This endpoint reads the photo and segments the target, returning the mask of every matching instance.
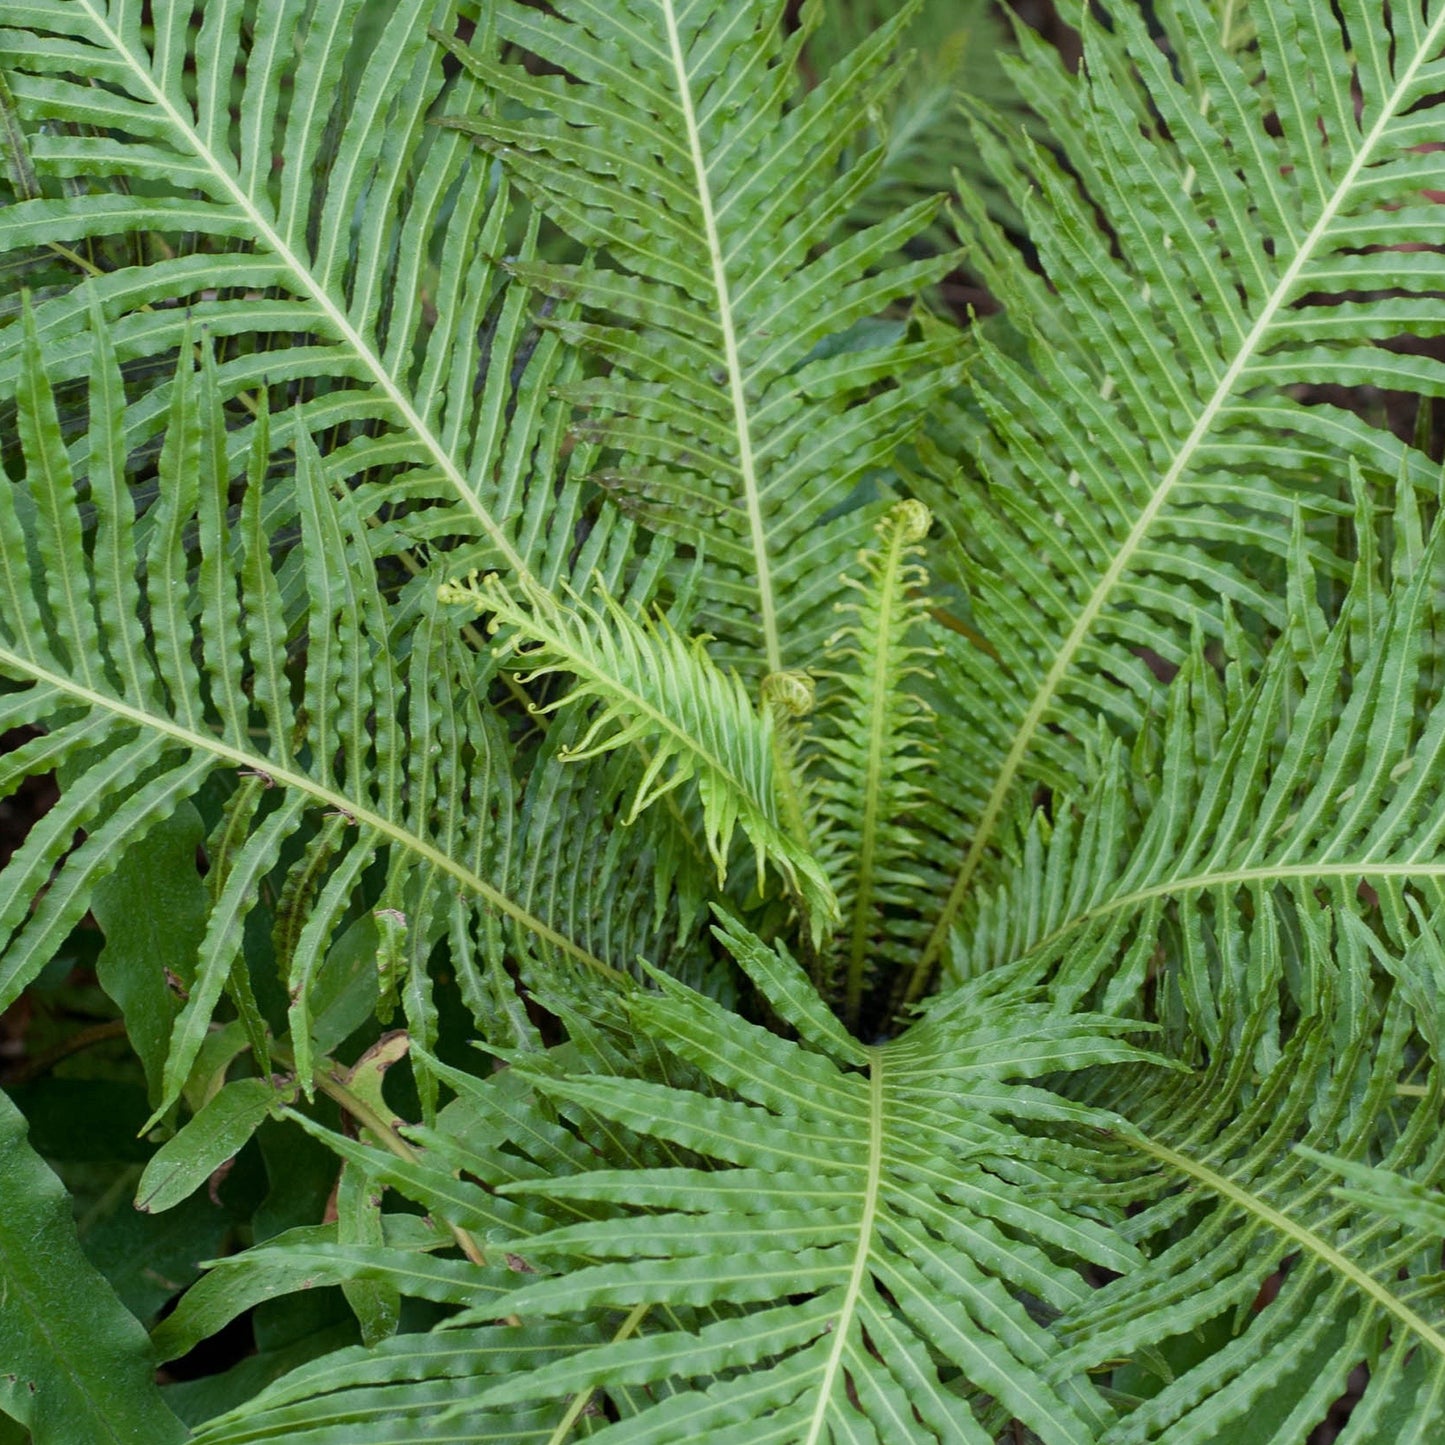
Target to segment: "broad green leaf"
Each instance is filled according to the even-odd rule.
[[[29,1429],[36,1445],[91,1445],[166,1445],[186,1439],[186,1432],[163,1403],[154,1383],[152,1353],[144,1332],[79,1248],[64,1187],[28,1145],[24,1118],[5,1095],[0,1095],[0,1352],[0,1405]]]
[[[162,1072],[171,1031],[183,997],[193,982],[196,956],[204,931],[206,888],[196,869],[197,850],[205,837],[203,823],[193,804],[187,803],[125,856],[113,874],[97,886],[90,907],[107,940],[96,965],[99,982],[123,1012],[130,1041],[145,1068],[152,1104],[159,1103]]]

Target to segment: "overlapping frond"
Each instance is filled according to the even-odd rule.
[[[87,910],[91,890],[126,851],[215,776],[229,779],[222,813],[208,841],[210,916],[193,976],[175,982],[189,996],[176,1022],[165,1067],[164,1100],[178,1097],[223,991],[228,990],[264,1056],[264,1032],[241,960],[244,932],[264,881],[286,860],[274,931],[276,960],[289,994],[292,1049],[309,1080],[312,993],[332,939],[361,897],[361,876],[384,859],[388,880],[378,904],[398,912],[419,979],[434,941],[450,932],[462,991],[477,993],[460,942],[481,927],[499,949],[502,931],[518,929],[535,945],[594,967],[606,967],[496,886],[505,837],[490,826],[511,762],[489,737],[486,710],[469,685],[477,661],[437,614],[411,631],[409,687],[391,658],[392,625],[351,499],[330,489],[307,438],[299,437],[295,483],[301,523],[301,616],[292,624],[272,560],[264,502],[268,447],[263,413],[234,533],[222,521],[232,484],[213,363],[196,372],[187,346],[172,388],[157,502],[137,520],[124,469],[120,372],[105,328],[92,336],[89,495],[91,546],[86,550],[77,491],[33,323],[28,320],[19,412],[25,483],[0,486],[0,668],[9,684],[1,710],[5,726],[38,725],[46,730],[4,758],[7,790],[33,774],[59,770],[64,791],[0,875],[0,922],[7,942],[0,968],[0,1004],[12,1001]],[[407,1018],[423,1040],[431,1033],[423,985]]]
[[[1085,1265],[1129,1271],[1139,1262],[1098,1220],[1072,1208],[1071,1179],[1090,1151],[1040,1148],[1018,1121],[1110,1121],[1021,1080],[1142,1057],[1100,1017],[1059,1018],[1026,991],[987,985],[956,1001],[950,1015],[878,1050],[858,1046],[814,995],[798,966],[735,928],[727,940],[774,1006],[806,1042],[790,1044],[674,983],[628,995],[610,1053],[531,1059],[485,1083],[447,1072],[466,1096],[472,1132],[409,1131],[433,1153],[431,1182],[391,1160],[380,1177],[504,1248],[521,1272],[505,1297],[480,1299],[432,1337],[366,1362],[345,1356],[272,1388],[277,1405],[357,1379],[385,1381],[395,1359],[444,1361],[478,1319],[505,1314],[524,1323],[494,1337],[524,1350],[552,1316],[575,1332],[564,1356],[504,1359],[435,1425],[485,1430],[486,1410],[553,1410],[553,1420],[577,1420],[586,1404],[588,1432],[606,1440],[990,1440],[1001,1419],[1020,1418],[1044,1441],[1090,1441],[1107,1412],[1085,1377],[1052,1369],[1044,1317],[1083,1303]],[[336,1403],[325,1396],[288,1417],[297,1440]],[[252,1437],[219,1421],[201,1437],[217,1443]],[[528,1229],[535,1212],[572,1221]],[[641,1071],[624,1056],[651,1051],[655,1063]],[[448,1166],[481,1180],[488,1189],[450,1179]],[[262,1426],[266,1397],[242,1414]],[[362,1146],[336,1141],[348,1157]]]
[[[1061,1364],[1090,1369],[1112,1361],[1123,1415],[1106,1438],[1124,1445],[1189,1438],[1247,1438],[1262,1445],[1294,1445],[1319,1424],[1356,1379],[1364,1388],[1338,1438],[1347,1445],[1382,1438],[1425,1441],[1439,1432],[1445,1412],[1445,1315],[1439,1288],[1439,1213],[1419,1207],[1445,1167],[1439,1128],[1438,1010],[1412,986],[1380,987],[1375,946],[1346,913],[1315,907],[1288,929],[1274,910],[1263,910],[1250,933],[1219,931],[1225,1035],[1197,1076],[1114,1075],[1108,1102],[1130,1121],[1113,1135],[1114,1167],[1102,1174],[1100,1196],[1130,1209],[1123,1233],[1150,1256],[1149,1265],[1096,1291],[1057,1325]],[[1415,944],[1395,956],[1402,974],[1439,955],[1437,914],[1418,930]],[[1339,1189],[1341,1171],[1373,1182],[1381,1177],[1401,1176],[1389,1190]],[[1287,997],[1304,1000],[1292,1018],[1269,1006]]]
[[[813,89],[797,99],[797,56],[819,13],[806,4],[799,29],[787,34],[782,7],[751,0],[722,8],[663,0],[627,0],[617,4],[497,5],[489,14],[499,37],[563,73],[539,75],[457,46],[463,65],[514,109],[448,120],[498,158],[547,215],[595,255],[576,266],[521,264],[511,270],[530,285],[583,306],[582,319],[552,319],[557,334],[603,358],[609,371],[564,389],[588,414],[580,432],[616,455],[598,477],[628,512],[696,549],[706,570],[698,621],[750,675],[809,665],[818,659],[844,559],[866,538],[867,514],[840,513],[866,470],[880,465],[955,371],[958,335],[945,328],[909,340],[901,323],[872,329],[862,323],[946,272],[947,258],[898,263],[894,254],[937,213],[937,198],[926,199],[819,252],[884,163],[882,144],[842,171],[837,159],[899,77],[889,56],[913,6],[905,6]]]
[[[174,351],[193,326],[217,340],[216,389],[235,414],[225,440],[234,461],[252,446],[256,394],[267,390],[276,447],[316,437],[329,483],[350,485],[376,551],[403,551],[425,542],[472,543],[479,561],[553,578],[569,575],[579,489],[556,487],[561,414],[548,389],[575,371],[576,361],[530,324],[521,292],[507,293],[499,259],[515,209],[462,137],[427,122],[441,95],[451,107],[482,103],[473,79],[445,77],[427,29],[451,13],[445,0],[341,0],[323,5],[219,0],[200,9],[168,4],[154,25],[134,0],[37,0],[7,9],[0,47],[17,121],[6,151],[35,178],[0,214],[0,253],[46,253],[64,263],[37,274],[36,324],[55,384],[84,375],[89,356],[84,320],[95,307],[111,322],[121,362],[151,382],[123,407],[125,444],[132,449],[164,426]],[[0,327],[0,394],[13,388],[20,363],[19,326]]]
[[[1257,673],[1239,630],[1230,628],[1229,659],[1222,672],[1197,655],[1172,683],[1167,713],[1145,729],[1132,756],[1106,737],[1096,784],[1079,802],[1060,797],[1050,824],[1038,813],[1028,820],[1018,862],[997,891],[980,899],[954,961],[961,977],[1028,954],[1074,998],[1102,985],[1110,1009],[1135,1007],[1148,980],[1169,982],[1160,999],[1178,1034],[1217,1048],[1224,1000],[1244,984],[1223,974],[1217,948],[1274,908],[1307,912],[1326,896],[1336,909],[1402,939],[1445,903],[1445,820],[1438,805],[1445,776],[1445,718],[1438,706],[1444,535],[1438,523],[1424,536],[1411,491],[1381,535],[1390,545],[1389,577],[1375,545],[1376,521],[1363,501],[1357,518],[1361,554],[1338,620],[1330,628],[1314,602],[1317,578],[1299,557],[1290,594],[1293,624]]]
[[[518,801],[514,892],[519,903],[598,956],[630,968],[638,958],[666,958],[679,977],[714,996],[734,996],[731,976],[705,948],[698,948],[706,901],[716,892],[716,864],[708,852],[700,803],[686,788],[666,793],[655,807],[627,821],[649,753],[632,747],[580,759],[575,752],[590,723],[584,707],[552,716],[545,739],[532,759]],[[736,869],[735,883],[748,886],[752,869]]]
[[[976,261],[1029,344],[1027,367],[990,347],[973,374],[985,424],[961,428],[953,444],[977,452],[981,478],[927,494],[956,543],[934,575],[965,588],[984,649],[958,639],[940,676],[963,718],[947,790],[961,832],[958,873],[927,950],[936,958],[981,866],[987,880],[1001,826],[1028,787],[1072,787],[1096,715],[1126,740],[1136,734],[1159,687],[1148,664],[1178,664],[1196,626],[1219,637],[1228,600],[1253,636],[1283,624],[1283,545],[1299,493],[1322,519],[1347,504],[1338,486],[1351,458],[1369,481],[1433,486],[1434,468],[1423,455],[1334,400],[1340,386],[1438,396],[1445,372],[1412,341],[1440,330],[1440,155],[1428,146],[1438,126],[1445,11],[1440,5],[1250,5],[1246,18],[1191,0],[1161,7],[1157,36],[1133,5],[1112,6],[1107,29],[1081,12],[1085,63],[1075,79],[1027,35],[1016,80],[1057,136],[1061,159],[980,121],[976,132],[999,174],[1030,198],[1025,215],[1049,288],[970,205]],[[1307,544],[1328,556],[1328,522],[1306,527]]]

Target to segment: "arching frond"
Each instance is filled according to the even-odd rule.
[[[1144,731],[1133,759],[1107,740],[1096,784],[1079,806],[1060,797],[1050,825],[1038,814],[1029,820],[1019,862],[996,893],[980,901],[954,965],[963,977],[1027,954],[1073,998],[1102,986],[1109,1009],[1133,1008],[1148,980],[1168,979],[1160,1002],[1178,1037],[1220,1048],[1220,1011],[1245,980],[1224,975],[1218,949],[1271,908],[1308,914],[1326,896],[1335,908],[1401,939],[1445,902],[1445,823],[1438,802],[1445,775],[1445,717],[1436,705],[1445,536],[1439,523],[1423,538],[1413,496],[1408,490],[1383,536],[1390,544],[1393,577],[1384,577],[1373,537],[1378,524],[1362,500],[1356,523],[1361,538],[1354,580],[1333,628],[1312,615],[1315,577],[1302,559],[1290,590],[1296,625],[1254,677],[1237,631],[1222,678],[1202,657],[1188,663],[1171,687],[1168,712]]]
[[[25,486],[0,485],[0,668],[12,686],[0,708],[6,726],[40,724],[47,730],[5,758],[5,785],[60,768],[65,784],[60,801],[30,833],[0,876],[0,924],[8,941],[0,968],[0,1006],[9,1005],[88,908],[90,891],[124,852],[215,775],[230,776],[229,800],[209,843],[211,906],[204,940],[165,1063],[165,1103],[179,1096],[222,991],[230,989],[244,1018],[256,1019],[244,968],[237,968],[245,926],[264,880],[288,857],[277,913],[277,956],[290,996],[291,1045],[303,1078],[310,1080],[311,994],[329,942],[353,905],[363,873],[384,857],[396,880],[387,897],[402,909],[423,966],[432,940],[448,931],[519,929],[536,945],[611,975],[612,969],[522,907],[494,882],[503,848],[490,822],[509,763],[488,745],[485,706],[466,681],[476,662],[436,615],[423,620],[410,636],[410,688],[392,663],[391,623],[350,497],[332,492],[308,440],[299,438],[296,485],[302,528],[304,662],[297,668],[287,657],[291,636],[263,509],[268,427],[262,414],[236,535],[219,522],[231,485],[214,365],[195,372],[187,347],[171,393],[159,499],[138,525],[122,468],[120,376],[106,329],[92,336],[89,504],[94,509],[93,547],[86,553],[75,484],[33,324],[28,317],[19,414]],[[424,1008],[408,1017],[423,1039],[429,1032]]]
[[[766,861],[779,866],[817,928],[837,912],[825,873],[803,843],[788,834],[778,813],[771,711],[754,707],[738,677],[726,674],[710,660],[702,644],[681,639],[663,620],[641,624],[610,598],[601,611],[578,599],[565,608],[535,590],[517,598],[494,574],[483,580],[442,586],[445,602],[470,604],[490,616],[490,625],[515,630],[511,642],[530,679],[562,671],[572,680],[572,692],[549,708],[587,699],[598,703],[585,733],[568,752],[574,759],[595,756],[641,741],[648,758],[629,811],[632,818],[679,785],[695,779],[702,805],[705,845],[723,883],[735,830],[740,827],[754,848],[760,879]]]
[[[932,395],[956,375],[957,338],[944,329],[907,341],[902,326],[855,329],[886,306],[945,273],[947,257],[897,264],[894,254],[936,214],[937,198],[926,199],[815,255],[870,182],[886,157],[881,145],[840,174],[837,157],[899,78],[888,57],[914,6],[908,5],[846,58],[824,82],[795,101],[797,56],[820,11],[806,4],[799,29],[788,35],[780,7],[749,0],[722,9],[657,0],[561,5],[546,11],[508,1],[489,12],[499,37],[566,73],[541,76],[459,46],[453,52],[488,89],[516,104],[516,115],[454,116],[448,121],[502,160],[521,188],[569,234],[598,254],[579,266],[521,264],[511,269],[531,286],[583,305],[584,319],[551,322],[560,335],[605,359],[610,371],[564,391],[591,414],[580,430],[620,458],[598,478],[644,522],[697,548],[707,572],[697,620],[752,675],[812,664],[827,630],[840,564],[866,535],[867,515],[839,514],[864,472],[883,463]]]
[[[1438,1288],[1439,1215],[1410,1205],[1380,1208],[1375,1192],[1336,1188],[1340,1171],[1373,1180],[1355,1166],[1378,1163],[1409,1178],[1388,1191],[1392,1199],[1414,1199],[1441,1174],[1439,1056],[1419,1053],[1419,1034],[1436,1032],[1439,1019],[1418,1014],[1406,987],[1381,992],[1370,980],[1374,959],[1364,931],[1320,908],[1302,916],[1292,939],[1272,909],[1263,911],[1250,936],[1218,934],[1225,975],[1241,982],[1220,992],[1228,1001],[1223,1041],[1199,1075],[1162,1080],[1158,1072],[1110,1081],[1108,1102],[1130,1121],[1114,1133],[1115,1166],[1105,1173],[1100,1195],[1131,1210],[1124,1233],[1151,1256],[1148,1266],[1099,1290],[1057,1324],[1063,1363],[1088,1369],[1112,1361],[1125,1413],[1108,1437],[1122,1443],[1222,1437],[1245,1430],[1263,1445],[1294,1445],[1321,1421],[1362,1364],[1366,1383],[1340,1440],[1428,1439],[1439,1427],[1445,1405],[1445,1319]],[[1281,1014],[1261,1004],[1286,992],[1306,999],[1298,1019],[1281,1027]],[[1401,1087],[1403,1073],[1415,1073],[1421,1083]]]
[[[506,291],[499,261],[514,207],[460,135],[428,123],[433,109],[482,103],[474,80],[445,78],[426,30],[450,13],[446,0],[341,0],[323,5],[219,0],[195,11],[172,4],[152,29],[132,0],[41,0],[7,11],[3,55],[33,186],[0,212],[0,252],[44,252],[65,262],[36,298],[36,325],[55,384],[86,374],[86,317],[96,308],[112,323],[119,360],[134,374],[168,373],[189,326],[217,341],[216,391],[236,416],[224,439],[234,462],[251,448],[257,395],[268,391],[276,447],[296,447],[304,434],[318,439],[328,484],[349,484],[376,551],[406,550],[436,540],[474,544],[464,567],[483,562],[552,579],[569,574],[579,491],[552,487],[561,411],[547,389],[576,374],[576,361],[531,325],[522,293]],[[151,384],[122,408],[125,445],[133,449],[165,424],[168,387]],[[20,364],[20,328],[0,326],[0,393],[13,388]],[[596,566],[609,516],[584,567]]]
[[[1178,664],[1196,625],[1218,637],[1227,600],[1251,631],[1283,625],[1283,542],[1300,491],[1321,517],[1346,505],[1335,483],[1351,458],[1370,481],[1434,487],[1434,468],[1424,456],[1330,399],[1329,387],[1363,385],[1438,396],[1445,372],[1407,339],[1436,335],[1441,318],[1438,292],[1439,156],[1422,145],[1438,127],[1438,68],[1445,45],[1445,9],[1438,5],[1227,6],[1180,0],[1161,9],[1157,38],[1134,5],[1112,6],[1107,29],[1079,12],[1085,63],[1073,80],[1032,40],[1016,78],[1056,134],[1061,160],[980,120],[977,139],[1017,193],[1032,192],[1025,216],[1050,290],[968,204],[978,263],[1029,345],[1026,367],[991,345],[973,375],[985,422],[953,440],[977,454],[982,479],[927,495],[957,547],[938,577],[966,588],[981,649],[959,638],[940,677],[969,729],[940,754],[952,767],[945,790],[962,833],[957,875],[928,943],[927,960],[938,958],[971,887],[991,876],[999,827],[1031,785],[1071,789],[1094,716],[1132,739],[1158,689],[1147,658]]]
[[[1017,1297],[1026,1290],[1035,1312],[1051,1315],[1085,1301],[1084,1265],[1131,1271],[1138,1262],[1098,1221],[1072,1208],[1071,1179],[1089,1152],[1038,1147],[1019,1121],[1107,1122],[1111,1119],[1017,1080],[1140,1057],[1099,1017],[1060,1019],[1017,988],[978,987],[939,1024],[925,1023],[883,1049],[862,1049],[814,999],[799,968],[737,930],[728,939],[775,1007],[808,1041],[791,1045],[676,984],[629,995],[622,1027],[657,1051],[658,1071],[613,1070],[600,1059],[544,1060],[508,1071],[504,1103],[487,1105],[492,1084],[462,1083],[484,1132],[450,1142],[417,1135],[492,1189],[425,1182],[394,1164],[382,1173],[433,1207],[478,1227],[501,1210],[577,1211],[573,1222],[535,1233],[501,1232],[526,1270],[506,1298],[476,1305],[408,1357],[444,1356],[448,1337],[481,1313],[509,1311],[529,1322],[512,1336],[520,1346],[553,1315],[613,1322],[577,1335],[567,1356],[476,1382],[476,1394],[441,1415],[439,1429],[492,1409],[550,1410],[572,1421],[594,1392],[620,1420],[596,1436],[631,1441],[745,1438],[989,1441],[996,1404],[1048,1441],[1092,1441],[1104,1407],[1084,1377],[1051,1369],[1045,1329]],[[530,1138],[515,1127],[523,1089],[534,1090],[594,1143],[585,1146],[570,1129],[534,1123]],[[345,1358],[273,1389],[278,1403],[346,1383]],[[323,1396],[288,1417],[298,1439],[335,1404]],[[499,1154],[483,1143],[502,1128],[524,1152]],[[534,1173],[540,1149],[558,1153],[557,1166]],[[248,1439],[218,1424],[203,1440]],[[475,1215],[447,1201],[468,1189]]]

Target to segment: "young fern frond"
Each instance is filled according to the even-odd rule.
[[[795,100],[797,56],[821,11],[810,2],[790,35],[778,5],[749,0],[721,9],[662,0],[559,5],[545,11],[508,0],[489,12],[498,37],[563,72],[541,76],[458,45],[453,53],[486,88],[529,112],[526,119],[454,115],[447,121],[496,156],[542,211],[599,258],[583,265],[516,264],[512,274],[549,295],[581,303],[583,319],[550,321],[561,336],[606,361],[608,374],[566,387],[562,394],[591,413],[579,430],[619,458],[598,477],[631,514],[697,549],[705,573],[697,624],[718,637],[723,657],[750,677],[810,665],[820,653],[844,561],[867,535],[868,516],[842,510],[863,473],[884,463],[931,398],[957,378],[958,337],[945,327],[908,341],[901,327],[851,329],[948,272],[953,257],[898,263],[893,257],[935,216],[939,199],[930,197],[820,252],[884,163],[882,144],[840,172],[836,160],[901,76],[888,59],[915,6],[906,5],[811,91]]]
[[[916,561],[932,520],[925,506],[912,500],[898,503],[877,523],[878,546],[859,555],[863,577],[847,577],[859,598],[839,608],[852,616],[831,639],[829,656],[834,697],[819,713],[815,740],[824,760],[817,770],[820,822],[842,913],[842,924],[827,955],[840,966],[843,1017],[853,1028],[858,1026],[865,989],[873,985],[880,965],[896,971],[914,962],[919,905],[930,895],[919,868],[915,818],[927,789],[919,773],[927,766],[930,714],[909,680],[924,671],[929,649],[921,643],[929,604],[925,595],[926,575]]]
[[[838,913],[826,875],[802,842],[787,832],[778,811],[771,710],[754,706],[738,677],[723,672],[708,656],[701,640],[682,639],[663,619],[638,622],[610,597],[599,610],[577,598],[565,608],[543,593],[515,594],[494,575],[442,587],[443,603],[468,603],[489,616],[489,626],[512,632],[505,640],[528,681],[560,671],[570,677],[571,692],[544,710],[590,699],[598,704],[583,735],[562,755],[579,761],[642,741],[646,759],[626,822],[683,783],[695,780],[702,807],[705,847],[723,884],[735,833],[739,827],[754,849],[761,887],[766,863],[774,864],[798,896],[810,927],[816,932]]]

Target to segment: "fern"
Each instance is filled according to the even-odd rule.
[[[882,959],[896,968],[910,961],[909,932],[917,902],[928,894],[917,870],[915,829],[909,826],[921,808],[925,790],[918,779],[925,763],[927,709],[911,691],[909,679],[923,670],[916,638],[923,628],[927,602],[917,592],[927,579],[911,558],[918,556],[932,520],[926,508],[912,500],[899,503],[878,526],[881,546],[863,557],[866,583],[852,578],[860,600],[843,608],[854,616],[834,637],[831,655],[841,665],[833,675],[839,693],[835,731],[821,735],[817,743],[827,761],[820,783],[820,826],[835,848],[834,870],[843,878],[844,923],[837,945],[842,966],[845,1018],[857,1025],[867,973]]]
[[[1087,23],[1085,71],[1068,84],[1038,55],[1023,93],[1043,111],[1086,193],[1047,152],[1002,137],[981,119],[977,139],[1019,189],[1039,186],[1038,221],[1029,228],[1058,299],[1044,300],[1022,261],[987,230],[979,252],[985,278],[1036,335],[1027,370],[989,349],[975,374],[988,426],[970,430],[989,481],[936,508],[960,543],[959,574],[990,652],[954,646],[948,688],[979,725],[950,780],[968,837],[924,956],[937,958],[1012,800],[1031,783],[1067,787],[1078,766],[1055,740],[1080,732],[1084,716],[1106,710],[1128,737],[1157,689],[1139,649],[1179,664],[1196,625],[1218,634],[1221,596],[1266,630],[1282,625],[1280,540],[1302,491],[1327,514],[1349,460],[1374,481],[1434,487],[1434,465],[1351,411],[1297,394],[1301,386],[1365,384],[1432,396],[1440,384],[1435,364],[1388,341],[1437,329],[1432,263],[1403,261],[1396,249],[1429,237],[1434,205],[1417,200],[1434,167],[1413,148],[1430,123],[1426,102],[1445,24],[1438,12],[1408,9],[1388,28],[1379,6],[1342,6],[1342,25],[1287,6],[1259,6],[1251,43],[1239,51],[1204,4],[1171,5],[1167,42],[1195,74],[1177,78],[1136,11],[1119,6],[1113,37]],[[1108,233],[1087,215],[1086,200],[1106,207]],[[1105,672],[1127,683],[1104,694],[1094,681]]]
[[[650,754],[625,823],[675,787],[695,776],[703,808],[706,849],[724,883],[734,830],[740,826],[754,847],[760,876],[768,859],[776,862],[813,911],[824,918],[837,910],[824,875],[808,853],[789,837],[776,814],[770,710],[753,708],[737,679],[726,677],[713,667],[701,645],[686,643],[664,625],[640,626],[613,601],[604,614],[578,601],[564,613],[543,593],[524,606],[494,577],[441,588],[442,601],[469,603],[490,615],[489,626],[517,628],[525,641],[513,644],[530,680],[561,671],[574,678],[573,692],[549,706],[593,698],[599,703],[585,734],[564,752],[568,759],[585,759],[647,739]]]
[[[838,153],[900,77],[887,56],[914,7],[907,6],[841,62],[833,76],[792,105],[798,50],[821,16],[819,5],[805,5],[800,28],[787,36],[777,7],[739,6],[716,12],[651,0],[640,4],[563,6],[550,15],[516,3],[496,7],[491,17],[500,38],[577,78],[537,76],[454,46],[454,53],[492,92],[547,119],[451,118],[452,123],[509,166],[518,184],[569,234],[613,264],[514,266],[527,284],[583,305],[582,320],[554,323],[561,334],[611,363],[607,375],[568,387],[567,396],[590,411],[583,433],[615,450],[619,462],[600,476],[633,516],[697,549],[704,571],[698,623],[740,649],[743,665],[771,673],[814,661],[843,561],[860,537],[861,515],[843,507],[860,476],[880,464],[950,377],[957,341],[948,331],[906,342],[894,327],[875,337],[854,327],[949,269],[948,258],[886,264],[937,212],[938,197],[928,198],[814,255],[879,170],[885,153],[876,145],[852,167],[834,174]]]
[[[81,1231],[125,1194],[176,1224],[235,1167],[254,1195],[235,1237],[217,1234],[148,1303],[149,1343],[90,1264],[11,1102],[5,1102],[1,1403],[41,1445],[76,1438],[242,1441],[920,1441],[1302,1445],[1343,1406],[1341,1441],[1435,1439],[1445,1410],[1445,1318],[1440,1305],[1445,546],[1438,422],[1445,7],[1292,0],[1060,6],[1083,51],[1074,69],[1024,25],[988,42],[1006,78],[903,49],[957,19],[936,7],[622,0],[340,1],[17,0],[0,39],[0,517],[0,792],[52,775],[59,794],[0,871],[0,1007],[48,987],[104,933],[97,975],[131,1041],[150,1110],[144,1169],[110,1170]],[[154,1389],[149,1373],[249,1318],[260,1352],[233,1373]],[[23,1248],[39,1229],[60,1270],[52,1300]],[[947,299],[988,293],[1001,316],[954,316]],[[108,1331],[93,1359],[76,1346],[82,1308]]]

